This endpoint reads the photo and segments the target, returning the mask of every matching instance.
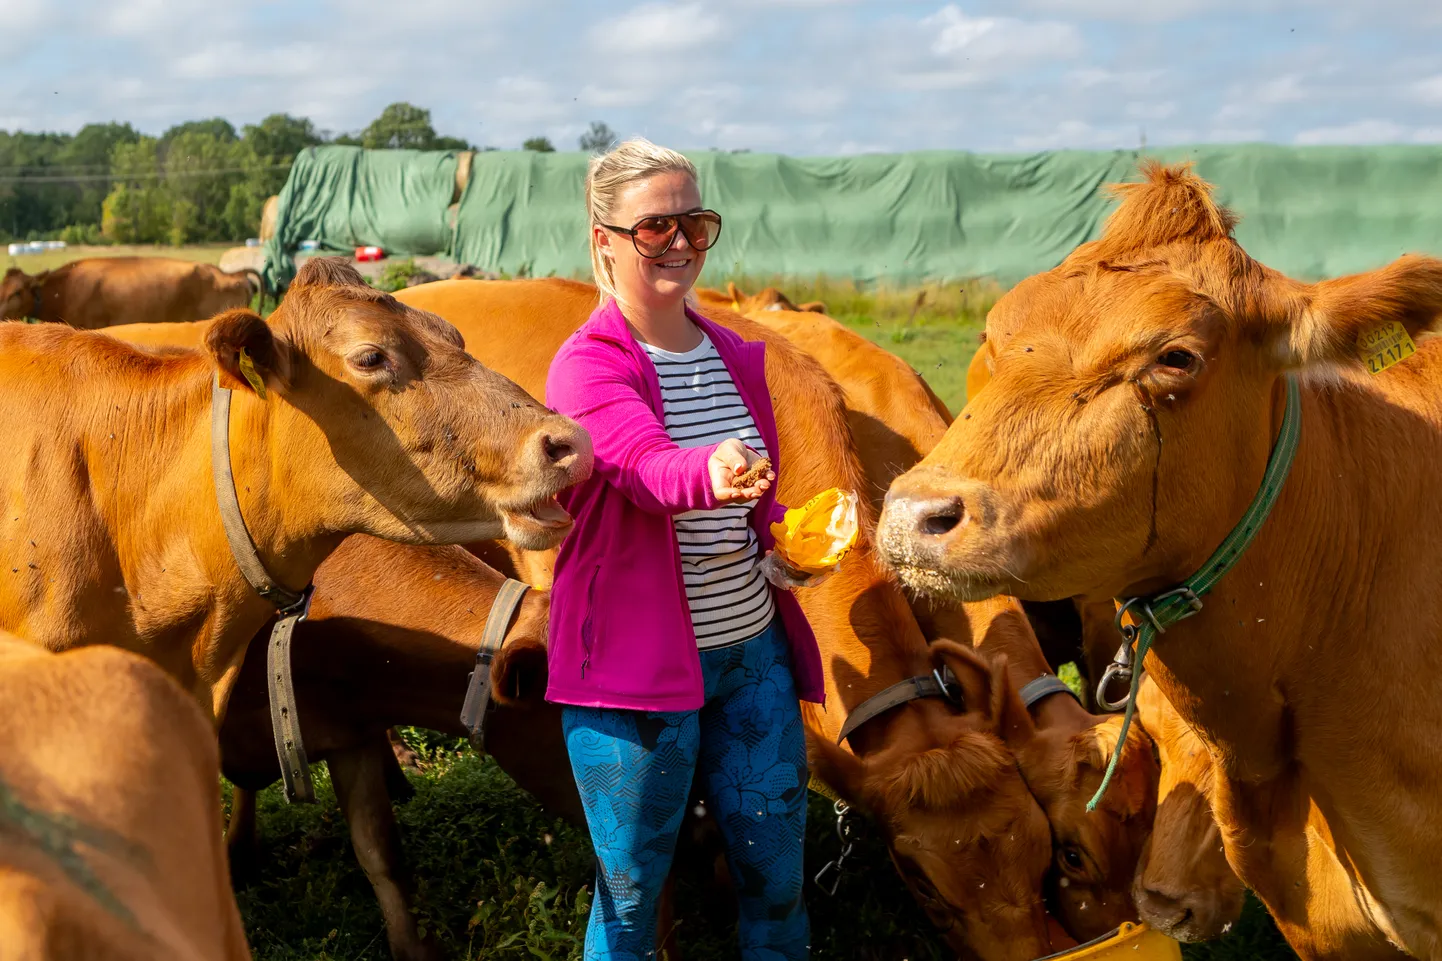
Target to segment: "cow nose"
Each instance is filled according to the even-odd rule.
[[[1169,934],[1182,928],[1194,919],[1193,909],[1186,905],[1183,899],[1148,887],[1140,887],[1137,892],[1137,907],[1142,920],[1161,931]]]
[[[572,484],[584,480],[590,473],[593,462],[592,444],[588,433],[578,425],[563,424],[548,425],[536,433],[532,449],[542,465],[549,469],[563,473]]]
[[[575,457],[575,447],[565,438],[555,438],[548,434],[542,438],[542,444],[547,458],[553,465],[562,466]]]
[[[965,514],[965,504],[959,496],[948,496],[929,498],[897,497],[892,490],[885,498],[885,510],[894,516],[902,515],[915,532],[925,537],[938,537],[947,534],[961,524]]]

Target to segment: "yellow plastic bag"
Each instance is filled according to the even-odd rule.
[[[818,494],[801,507],[787,510],[783,522],[771,524],[771,532],[776,539],[775,550],[792,570],[810,575],[836,569],[844,557],[854,545],[859,533],[858,498],[855,492],[832,488]]]

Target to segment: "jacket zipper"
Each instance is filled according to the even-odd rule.
[[[581,665],[581,680],[585,679],[586,670],[590,662],[592,650],[594,645],[594,626],[593,622],[594,606],[594,588],[601,568],[598,564],[594,569],[588,584],[586,615],[581,626],[581,635],[584,652],[584,656]]]

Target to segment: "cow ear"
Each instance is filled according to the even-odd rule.
[[[1277,343],[1283,366],[1340,365],[1370,367],[1374,373],[1406,357],[1410,343],[1442,326],[1442,260],[1411,254],[1377,270],[1302,286],[1283,298],[1284,324]]]
[[[939,665],[948,667],[961,688],[966,712],[982,715],[986,729],[993,732],[1015,750],[1025,745],[1035,734],[1035,725],[1009,678],[1007,658],[1002,654],[989,661],[969,647],[945,639],[931,643],[933,657]]]
[[[220,372],[220,385],[226,389],[251,391],[263,395],[266,389],[284,383],[288,378],[288,354],[285,343],[274,336],[271,329],[259,315],[247,309],[237,308],[222,313],[211,319],[206,335],[206,344]]]
[[[818,736],[809,732],[806,738],[808,750],[808,764],[815,777],[828,786],[847,804],[865,809],[868,807],[867,767],[864,761],[840,746],[833,743],[824,736]]]
[[[1085,739],[1074,753],[1078,760],[1077,779],[1086,792],[1092,792],[1100,785],[1113,754],[1120,748],[1123,752],[1113,781],[1103,801],[1106,807],[1125,819],[1154,813],[1159,772],[1150,737],[1139,724],[1134,723],[1129,730],[1125,746],[1119,745],[1118,739],[1123,721],[1122,715],[1108,715],[1093,727],[1076,735],[1076,739]]]
[[[796,308],[800,312],[812,312],[825,315],[827,314],[826,303],[819,301],[814,301],[801,304]]]

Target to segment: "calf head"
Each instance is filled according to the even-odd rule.
[[[1152,834],[1143,850],[1135,880],[1134,899],[1144,921],[1171,937],[1184,943],[1219,938],[1240,916],[1246,890],[1225,858],[1222,839],[1211,809],[1212,762],[1208,750],[1151,680],[1143,679],[1138,696],[1137,717],[1151,735],[1161,759],[1157,811]]]
[[[1057,268],[1025,280],[1000,300],[988,316],[986,347],[991,376],[928,456],[891,486],[877,537],[884,555],[910,586],[971,600],[1006,592],[1030,600],[1118,596],[1174,582],[1191,574],[1240,516],[1259,485],[1285,402],[1284,372],[1336,377],[1339,368],[1364,371],[1357,344],[1384,325],[1397,324],[1415,337],[1432,326],[1442,311],[1442,260],[1407,256],[1378,271],[1314,284],[1294,282],[1252,260],[1231,236],[1235,219],[1187,168],[1144,167],[1145,182],[1119,187],[1123,199],[1099,240],[1080,246]]]
[[[1048,894],[1067,933],[1080,940],[1092,939],[1138,916],[1132,900],[1133,876],[1155,813],[1157,768],[1146,734],[1133,725],[1111,787],[1095,811],[1088,812],[1085,806],[1098,789],[1116,746],[1122,718],[1118,716],[1094,717],[1091,725],[1078,732],[1062,732],[1032,725],[1030,716],[1018,701],[1007,739],[1032,791],[1051,823],[1054,846],[1054,869],[1049,878]]]
[[[324,506],[324,515],[337,532],[361,531],[406,543],[464,542],[506,536],[525,548],[545,549],[557,543],[572,524],[553,496],[588,476],[593,462],[589,437],[578,425],[545,409],[514,383],[482,365],[465,351],[461,335],[451,324],[366,286],[357,272],[344,261],[316,258],[305,264],[268,324],[249,310],[232,310],[211,320],[205,343],[219,368],[221,383],[241,396],[276,395],[257,416],[270,417],[277,452],[298,467],[285,481],[289,493]]]
[[[1157,767],[1147,735],[1133,724],[1111,788],[1095,811],[1086,811],[1087,803],[1096,792],[1117,745],[1122,717],[1090,715],[1062,694],[1052,695],[1060,701],[1042,701],[1035,707],[1037,720],[1015,691],[1006,690],[1002,702],[1002,732],[1028,786],[1051,824],[1054,863],[1048,877],[1048,899],[1070,936],[1087,941],[1137,918],[1131,895],[1134,872],[1154,815]],[[1024,650],[1037,644],[1027,614],[1011,598],[999,598],[967,606],[969,627],[982,635],[970,640],[982,650]]]
[[[36,295],[41,278],[30,276],[20,269],[13,267],[7,270],[0,282],[0,319],[23,319],[33,315]]]
[[[949,667],[963,690],[964,711],[945,719],[943,746],[920,751],[904,730],[883,750],[860,758],[821,738],[809,737],[813,770],[849,803],[870,813],[887,837],[893,860],[910,890],[959,956],[987,961],[1026,961],[1052,952],[1042,893],[1043,877],[1050,861],[1051,841],[1047,820],[1030,793],[1000,735],[1002,706],[1014,695],[1003,669],[991,667],[968,648],[943,639],[932,644],[936,665]]]

